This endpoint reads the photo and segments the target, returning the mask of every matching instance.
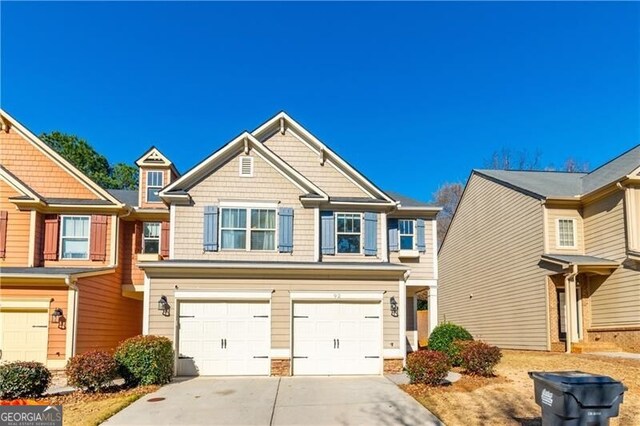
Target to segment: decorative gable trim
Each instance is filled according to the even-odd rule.
[[[0,165],[0,178],[13,188],[24,196],[29,198],[29,201],[33,201],[37,202],[44,203],[43,199],[35,192],[24,183],[12,174],[6,169]]]
[[[321,163],[328,162],[353,183],[373,198],[384,199],[389,205],[395,205],[398,203],[394,200],[372,182],[323,143],[301,125],[294,120],[284,112],[280,112],[253,131],[252,135],[261,142],[265,140],[276,131],[287,131],[309,147],[317,154]]]
[[[173,163],[158,149],[154,146],[151,146],[141,157],[136,160],[135,164],[141,168],[146,167],[169,167],[173,171],[176,176],[180,176],[180,174]]]
[[[88,189],[101,199],[109,201],[118,206],[124,205],[104,189],[98,185],[76,168],[59,154],[2,109],[0,109],[0,115],[4,131],[8,131],[11,126],[30,143],[60,167],[66,171]]]
[[[159,196],[164,197],[171,196],[171,192],[182,191],[187,191],[197,182],[208,175],[214,170],[240,153],[247,153],[254,149],[255,154],[265,161],[306,194],[309,193],[316,194],[320,196],[319,200],[328,200],[328,196],[318,187],[290,166],[248,132],[244,132],[205,159],[161,191]]]

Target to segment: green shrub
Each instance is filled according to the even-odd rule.
[[[464,327],[451,323],[444,323],[435,327],[430,336],[429,335],[428,349],[443,352],[448,356],[453,366],[460,366],[462,361],[460,354],[460,348],[454,342],[457,340],[473,340],[472,336]]]
[[[488,377],[493,375],[494,368],[499,362],[502,356],[500,349],[496,346],[492,346],[480,341],[474,341],[464,346],[461,352],[462,361],[462,365],[465,369],[466,374],[478,375]]]
[[[149,385],[156,384],[161,385],[169,382],[173,375],[174,354],[171,341],[167,337],[153,336],[144,336],[140,335],[126,340],[120,344],[115,353],[115,359],[118,364],[118,371],[128,386]]]
[[[449,359],[443,352],[427,350],[419,350],[408,355],[405,369],[412,383],[420,383],[435,386],[441,384],[444,379],[447,375],[451,367]]]
[[[85,388],[90,392],[96,392],[116,378],[118,373],[118,366],[114,358],[110,353],[102,351],[90,351],[72,357],[68,362],[65,370],[69,384],[74,387]]]
[[[34,362],[14,361],[0,365],[0,399],[12,399],[30,397],[37,397],[47,390],[51,381],[51,373],[42,363]]]

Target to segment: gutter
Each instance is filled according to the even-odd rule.
[[[138,267],[144,269],[167,268],[185,269],[189,268],[196,269],[209,269],[213,268],[226,269],[282,269],[286,270],[290,269],[299,270],[338,270],[391,271],[406,271],[411,268],[405,266],[385,263],[375,264],[363,264],[362,266],[350,264],[333,264],[329,265],[320,263],[316,265],[308,264],[279,264],[275,263],[265,264],[258,264],[249,262],[245,263],[203,263],[193,262],[175,263],[162,261],[156,262],[142,262],[137,264]]]

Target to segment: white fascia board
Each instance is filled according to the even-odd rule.
[[[405,286],[410,287],[436,287],[437,285],[437,279],[408,279],[405,284]]]
[[[270,353],[270,357],[273,359],[287,359],[291,357],[291,353],[289,348],[271,348]]]
[[[158,268],[169,268],[206,269],[210,268],[233,269],[286,269],[303,270],[307,269],[312,270],[363,270],[368,271],[375,270],[395,272],[402,271],[408,271],[410,267],[399,265],[395,265],[391,266],[380,262],[376,263],[363,263],[360,265],[333,263],[334,264],[325,264],[321,262],[306,264],[291,264],[274,262],[266,264],[264,263],[242,262],[235,263],[231,262],[227,263],[221,262],[214,263],[192,262],[177,263],[162,261],[157,261],[153,262],[141,262],[137,264],[138,267],[151,269]]]
[[[404,359],[401,349],[397,348],[384,348],[383,351],[383,358],[386,359]]]
[[[11,299],[4,297],[0,304],[0,309],[27,309],[48,310],[51,304],[52,298],[21,298]]]
[[[330,291],[297,291],[293,292],[290,292],[290,296],[291,300],[306,301],[306,300],[329,301],[382,301],[384,293],[384,291],[373,291],[369,292],[351,291],[338,291],[334,292]]]
[[[174,292],[174,297],[178,300],[270,300],[274,290],[217,290],[213,291],[191,290],[178,290]]]
[[[6,171],[0,167],[0,177],[2,177],[4,181],[16,190],[26,196],[30,197],[33,201],[37,201],[42,202],[42,199],[38,195],[25,185],[23,184],[12,176]]]

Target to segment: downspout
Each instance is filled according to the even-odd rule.
[[[565,276],[565,290],[566,298],[565,302],[566,310],[566,322],[567,330],[566,337],[566,353],[571,353],[571,348],[574,338],[574,326],[577,322],[577,306],[576,284],[575,280],[578,273],[578,266],[574,264],[572,267],[572,272]]]

